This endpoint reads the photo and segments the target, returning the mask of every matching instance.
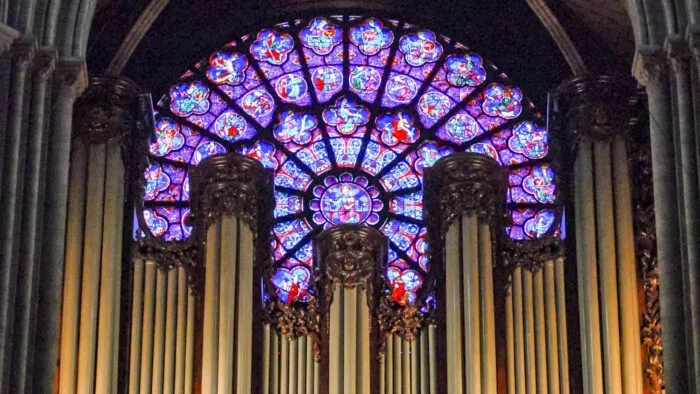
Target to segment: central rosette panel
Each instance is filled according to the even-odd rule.
[[[328,228],[334,225],[345,224],[361,224],[378,225],[384,205],[380,197],[380,186],[372,185],[366,176],[354,176],[346,171],[338,176],[332,175],[325,177],[320,185],[313,186],[313,197],[308,203],[308,207],[311,211],[314,223]]]

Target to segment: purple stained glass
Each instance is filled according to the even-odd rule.
[[[378,91],[381,80],[381,74],[376,68],[367,66],[360,66],[358,67],[354,67],[349,76],[350,88],[357,93],[370,93]]]
[[[438,133],[439,137],[447,141],[453,142],[458,144],[462,144],[471,140],[484,132],[484,131],[474,118],[465,112],[460,111],[448,119],[448,120]]]
[[[419,84],[412,78],[402,74],[392,74],[386,85],[386,97],[397,103],[408,103],[417,95]]]
[[[313,135],[318,123],[315,117],[311,114],[297,113],[290,111],[282,111],[279,116],[279,120],[273,132],[276,139],[283,143],[293,142],[301,145],[306,144],[311,141]]]
[[[409,144],[415,142],[418,138],[421,132],[415,127],[413,116],[409,113],[404,111],[400,111],[395,113],[382,115],[378,117],[376,123],[377,127],[381,132],[381,139],[383,143],[389,146],[393,146],[399,143],[405,143]]]
[[[513,134],[508,140],[508,146],[513,152],[522,154],[530,159],[539,159],[546,156],[548,149],[548,135],[546,129],[538,126],[532,122],[527,121],[519,124],[513,129]]]
[[[299,35],[303,45],[312,49],[317,55],[326,55],[330,53],[334,47],[342,41],[342,30],[337,25],[330,23],[326,18],[316,18],[311,20],[307,28],[303,29]]]
[[[522,111],[522,106],[521,101],[523,98],[521,90],[516,87],[502,85],[494,83],[487,87],[484,94],[485,98],[483,105],[483,109],[486,114],[490,116],[498,116],[507,119],[513,119],[520,115]]]
[[[334,105],[323,112],[323,118],[326,124],[333,126],[343,135],[352,135],[358,127],[365,124],[369,121],[370,111],[365,107],[357,104],[352,98],[342,97],[336,101]]]
[[[425,30],[412,34],[408,34],[402,37],[399,42],[399,49],[404,53],[406,62],[412,66],[421,66],[427,63],[431,63],[437,61],[442,54],[442,45],[438,42],[435,33]]]
[[[421,116],[421,119],[426,127],[430,127],[451,110],[454,104],[450,98],[444,94],[437,91],[430,91],[420,97],[417,106],[418,110]]]
[[[238,52],[230,52],[223,51],[216,52],[210,56],[209,61],[210,65],[206,72],[207,78],[213,82],[219,84],[240,85],[245,79],[245,73],[248,63],[246,56]]]
[[[157,156],[164,156],[171,152],[179,149],[185,145],[185,136],[180,131],[179,125],[173,120],[169,118],[161,118],[156,122],[155,129],[155,137],[150,147],[150,152]]]
[[[192,114],[203,114],[208,111],[210,104],[208,100],[210,93],[209,89],[200,80],[195,82],[183,83],[176,85],[170,89],[170,108],[173,113],[179,116],[186,116]]]
[[[283,100],[287,102],[297,102],[307,97],[308,97],[308,87],[304,78],[298,74],[286,74],[275,81],[275,90],[278,96]]]
[[[248,124],[244,117],[232,110],[229,110],[222,113],[216,120],[213,125],[213,133],[221,137],[222,138],[232,142],[238,141],[244,139],[250,139],[255,135],[255,131],[253,127],[248,125]]]
[[[284,303],[308,302],[315,294],[313,271],[313,239],[322,229],[345,223],[361,223],[378,229],[390,239],[386,296],[400,306],[419,304],[422,312],[436,307],[434,293],[417,298],[424,280],[432,280],[423,216],[423,175],[438,159],[462,150],[489,156],[508,168],[509,184],[506,197],[512,220],[505,230],[510,239],[525,240],[561,235],[555,170],[549,159],[549,137],[540,113],[522,106],[533,107],[521,91],[484,59],[448,38],[401,22],[351,16],[293,20],[233,41],[194,66],[168,89],[159,103],[162,112],[155,115],[155,131],[148,144],[149,160],[143,171],[143,193],[142,230],[168,242],[188,239],[193,229],[187,225],[190,169],[212,156],[234,150],[256,160],[273,174],[274,193],[272,253],[276,266],[265,280],[268,291]],[[343,32],[344,21],[349,21],[349,29]]]
[[[280,33],[274,30],[268,29],[264,29],[258,33],[256,40],[250,47],[250,51],[254,58],[259,61],[264,61],[274,65],[280,65],[286,62],[289,53],[293,50],[294,42],[291,36],[286,33]]]
[[[323,183],[314,187],[313,192],[314,197],[310,202],[310,207],[313,212],[313,222],[324,227],[341,224],[351,224],[366,223],[372,225],[379,223],[379,213],[383,207],[383,202],[379,199],[380,193],[378,188],[369,184],[368,178],[362,176],[356,177],[348,173],[343,173],[338,176],[330,176],[324,179]]]
[[[375,18],[369,18],[350,29],[350,41],[359,48],[361,52],[367,55],[373,55],[377,53],[382,49],[389,47],[393,41],[394,37],[393,33],[390,29],[386,28],[382,22]]]
[[[459,87],[468,86],[478,86],[486,80],[486,71],[482,65],[483,61],[477,54],[470,53],[468,54],[453,54],[447,57],[445,63],[444,67],[447,71],[446,79],[451,85]]]
[[[311,76],[315,90],[316,90],[319,102],[325,102],[329,100],[332,94],[339,91],[342,87],[343,81],[343,76],[341,71],[335,66],[323,66],[317,68],[312,71]]]

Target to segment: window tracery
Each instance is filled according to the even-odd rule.
[[[282,303],[306,302],[313,294],[312,239],[325,228],[346,223],[362,223],[376,228],[390,239],[386,276],[391,286],[387,296],[397,305],[420,305],[424,313],[434,302],[434,295],[419,291],[426,280],[432,280],[423,219],[423,172],[439,159],[455,152],[475,152],[491,157],[509,169],[509,186],[506,197],[511,221],[503,230],[513,241],[532,240],[559,234],[560,210],[557,204],[556,175],[549,159],[549,137],[541,115],[504,73],[458,42],[403,22],[353,16],[335,16],[291,21],[232,41],[192,67],[170,88],[156,106],[155,132],[150,141],[148,163],[145,168],[142,218],[150,235],[168,242],[180,242],[191,236],[189,170],[208,157],[234,151],[255,159],[274,173],[275,202],[271,249],[277,270],[267,279]]]

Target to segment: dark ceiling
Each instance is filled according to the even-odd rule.
[[[398,1],[337,1],[325,2],[297,0],[289,1],[171,0],[149,30],[122,72],[158,97],[164,92],[168,84],[184,72],[188,66],[204,57],[233,38],[291,18],[332,13],[344,13],[393,17],[431,29],[460,41],[495,64],[521,86],[541,109],[545,105],[547,92],[571,75],[571,71],[548,32],[524,0],[489,0],[474,2],[447,0],[432,2],[410,0]],[[612,73],[629,74],[631,59],[629,43],[624,38],[626,26],[620,26],[615,37],[623,39],[613,40],[605,24],[591,24],[590,20],[599,21],[582,5],[594,0],[567,0],[551,6],[580,51],[591,73]],[[95,15],[88,52],[88,67],[92,76],[103,72],[142,11],[153,0],[103,0]],[[600,0],[617,4],[617,0]]]

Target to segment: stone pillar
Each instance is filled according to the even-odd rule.
[[[135,129],[138,88],[132,81],[120,78],[93,78],[88,88],[75,105],[74,143],[72,147],[69,190],[65,274],[63,292],[59,393],[116,392],[119,340],[120,305],[125,191],[125,168],[122,159],[123,145]]]
[[[54,390],[59,353],[64,257],[71,141],[72,131],[73,103],[86,86],[86,73],[84,61],[78,59],[58,59],[51,83],[51,105],[45,116],[48,122],[48,141],[46,141],[44,207],[44,217],[41,238],[41,265],[38,289],[37,326],[42,328],[36,332],[36,339],[34,388],[35,392],[49,392]]]
[[[204,314],[202,330],[202,392],[237,393],[260,392],[262,380],[261,368],[263,331],[260,294],[261,269],[269,255],[269,235],[273,202],[271,173],[263,168],[258,162],[238,154],[231,153],[210,158],[192,171],[192,213],[195,226],[194,240],[201,239],[204,243]],[[161,376],[155,377],[159,369],[154,368],[153,389],[162,382]],[[154,345],[154,352],[162,350]]]
[[[0,25],[0,64],[6,71],[0,78],[0,179],[3,191],[0,203],[6,218],[0,227],[0,254],[3,260],[0,265],[0,392],[41,392],[51,390],[54,384],[54,372],[56,368],[56,356],[60,295],[54,293],[47,297],[47,292],[60,286],[61,277],[54,274],[62,271],[62,248],[58,251],[44,246],[52,240],[63,240],[65,232],[60,228],[53,228],[47,241],[46,233],[61,209],[46,211],[46,207],[53,205],[65,209],[65,200],[60,198],[65,189],[48,187],[47,173],[51,168],[52,149],[49,144],[54,135],[64,132],[70,137],[70,131],[53,125],[51,113],[58,99],[52,96],[52,85],[60,86],[64,76],[55,50],[48,48],[37,49],[34,38],[18,38],[17,32],[5,25]],[[51,265],[44,265],[44,256],[51,256]],[[59,298],[59,304],[47,302],[50,297]],[[68,117],[72,117],[72,106],[64,111]],[[68,157],[60,165],[67,170]],[[77,81],[75,71],[71,79]]]
[[[450,393],[469,393],[496,392],[496,343],[493,265],[493,234],[500,234],[505,205],[506,173],[494,159],[470,152],[451,155],[438,161],[433,167],[426,171],[425,181],[426,199],[426,220],[431,241],[431,256],[433,269],[438,270],[439,299],[444,301],[440,315],[441,342],[438,352],[444,355],[445,362],[437,368],[445,368],[447,386],[440,389]]]
[[[628,165],[628,145],[626,133],[638,119],[635,106],[639,100],[633,84],[617,81],[609,77],[581,77],[566,82],[559,87],[554,95],[558,111],[557,120],[561,138],[565,140],[576,160],[567,177],[573,180],[576,250],[577,258],[584,385],[585,391],[615,393],[629,393],[638,394],[642,392],[642,369],[640,361],[640,332],[635,259],[630,175]]]

